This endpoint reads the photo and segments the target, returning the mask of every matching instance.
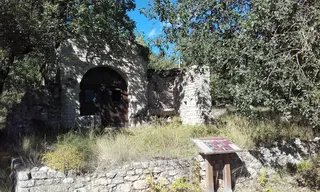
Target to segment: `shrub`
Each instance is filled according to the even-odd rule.
[[[320,189],[320,155],[316,156],[318,157],[314,157],[310,159],[306,160],[303,161],[298,164],[297,165],[297,169],[298,177],[297,179],[300,184],[304,186],[307,186],[313,189]]]
[[[84,165],[84,156],[75,146],[69,145],[58,144],[55,150],[54,151],[45,153],[42,159],[43,159],[44,163],[48,166],[63,172],[70,170],[73,170],[79,172],[83,169]]]
[[[155,180],[153,175],[149,175],[146,179],[146,181],[148,185],[151,192],[200,192],[202,191],[200,185],[199,187],[199,183],[193,183],[191,182],[186,178],[185,177],[179,178],[173,181],[171,185],[168,185],[161,177],[158,182]]]
[[[57,137],[57,143],[53,151],[45,153],[43,157],[43,161],[49,166],[62,171],[66,171],[71,170],[80,171],[86,168],[90,168],[91,158],[92,160],[93,156],[92,148],[96,137],[93,132],[86,133],[82,131],[78,130],[79,131],[71,131],[65,134],[61,135]]]

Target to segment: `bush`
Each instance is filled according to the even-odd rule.
[[[307,186],[313,189],[320,189],[320,155],[317,155],[319,156],[306,160],[305,160],[297,164],[297,169],[298,177],[297,179],[300,185]]]
[[[95,139],[95,135],[91,132],[87,133],[79,131],[71,131],[63,135],[58,136],[56,145],[53,151],[45,153],[43,157],[43,161],[50,167],[54,168],[60,171],[66,171],[70,170],[81,171],[85,168],[90,168],[91,165],[89,164],[91,161],[93,153],[92,149]]]
[[[146,181],[148,185],[151,192],[198,192],[202,191],[199,185],[199,183],[193,183],[186,178],[185,177],[179,178],[174,181],[173,181],[171,185],[169,185],[161,178],[160,177],[159,181],[155,181],[155,180],[152,174],[146,178]]]
[[[69,145],[58,144],[55,150],[54,151],[45,153],[42,159],[46,165],[52,168],[56,169],[60,171],[65,172],[69,170],[73,170],[77,172],[80,172],[84,167],[84,156],[75,146]]]

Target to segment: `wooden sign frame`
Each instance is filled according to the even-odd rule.
[[[200,153],[203,157],[205,161],[206,171],[206,182],[207,192],[216,192],[219,186],[218,177],[218,170],[215,169],[215,165],[220,156],[222,156],[223,164],[223,172],[224,192],[232,192],[231,178],[230,159],[230,154],[233,153],[240,152],[244,151],[227,139],[228,138],[212,137],[214,138],[209,138],[191,139],[201,151]]]

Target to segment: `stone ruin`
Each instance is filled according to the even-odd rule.
[[[147,122],[150,116],[166,117],[175,116],[180,117],[182,122],[188,124],[196,124],[209,123],[211,119],[210,72],[208,67],[177,68],[173,69],[156,71],[147,69],[148,61],[144,58],[139,46],[133,44],[131,49],[125,50],[118,56],[111,55],[107,48],[98,54],[90,49],[85,42],[74,41],[70,40],[60,48],[58,56],[58,72],[55,72],[55,83],[49,89],[44,87],[32,93],[27,93],[20,103],[12,109],[7,117],[7,124],[10,134],[25,132],[40,132],[44,129],[66,129],[78,127],[99,125],[117,127],[135,126]]]

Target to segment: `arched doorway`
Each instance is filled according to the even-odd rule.
[[[127,84],[124,78],[118,73],[114,70],[108,67],[97,67],[91,69],[86,72],[81,81],[80,86],[81,91],[80,94],[80,115],[100,115],[101,117],[102,125],[107,126],[125,126],[128,121],[128,103]]]

